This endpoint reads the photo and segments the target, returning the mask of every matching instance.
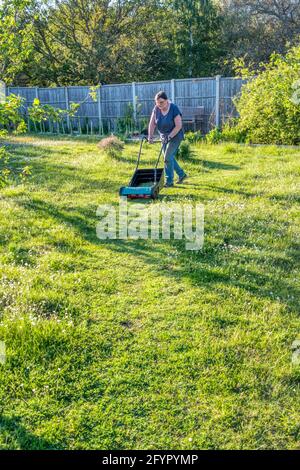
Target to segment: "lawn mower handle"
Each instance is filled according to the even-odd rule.
[[[140,159],[143,143],[145,139],[148,143],[148,139],[144,134],[143,136],[141,139],[141,140],[137,162],[135,170],[137,170],[139,166]],[[162,143],[157,161],[155,166],[155,170],[157,169],[158,165],[161,155],[162,151],[164,147],[167,143],[167,141],[165,138],[162,142]],[[155,173],[155,182],[156,180],[156,171]],[[158,141],[155,142],[159,142],[159,139]]]

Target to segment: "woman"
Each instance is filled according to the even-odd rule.
[[[149,123],[148,130],[148,142],[153,144],[153,136],[156,125],[158,128],[162,141],[165,142],[163,147],[165,168],[166,182],[165,187],[174,187],[174,169],[179,177],[177,183],[181,183],[188,177],[184,171],[179,165],[175,158],[179,145],[184,138],[184,134],[182,126],[182,115],[176,104],[170,102],[165,92],[161,91],[155,95],[155,106],[153,109]]]

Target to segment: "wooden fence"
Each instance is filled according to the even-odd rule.
[[[66,120],[66,127],[67,131],[95,133],[103,134],[112,131],[122,130],[132,122],[135,128],[140,130],[147,125],[154,103],[154,96],[158,91],[163,90],[167,93],[168,97],[179,106],[204,106],[204,120],[202,124],[202,131],[206,133],[215,126],[220,126],[231,116],[238,116],[232,100],[232,98],[240,91],[242,84],[246,81],[238,78],[217,76],[208,78],[181,79],[151,82],[141,82],[121,84],[103,85],[98,89],[96,102],[90,97],[81,105],[75,117]],[[89,92],[89,86],[70,86],[68,87],[53,87],[49,88],[29,87],[7,87],[6,96],[13,93],[24,97],[24,112],[28,120],[27,108],[32,105],[34,98],[39,98],[41,104],[46,104],[63,109],[68,109],[71,102],[81,102],[86,98]]]

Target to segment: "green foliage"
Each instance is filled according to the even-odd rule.
[[[246,131],[241,129],[238,125],[238,118],[232,118],[225,123],[221,129],[215,128],[210,131],[205,137],[206,142],[209,144],[216,144],[222,142],[226,142],[245,143],[247,140],[247,135]]]
[[[178,159],[187,160],[192,156],[192,152],[191,147],[189,142],[183,140],[180,144],[179,148],[177,152],[177,157]]]
[[[38,122],[41,132],[45,132],[46,128],[44,127],[47,120],[49,124],[50,133],[54,131],[53,123],[58,124],[55,129],[59,132],[60,128],[59,125],[61,122],[63,131],[64,132],[63,120],[67,118],[74,118],[76,115],[81,105],[87,101],[91,97],[95,102],[97,99],[97,91],[99,86],[95,87],[90,87],[87,95],[82,101],[78,102],[69,102],[69,109],[62,109],[46,104],[42,105],[37,97],[34,99],[31,107],[28,107],[28,113],[29,117],[34,124],[35,132],[39,131],[38,130],[37,125]],[[88,133],[88,127],[86,123],[86,130]],[[70,130],[72,134],[72,126],[70,126]]]
[[[199,142],[203,140],[203,136],[201,132],[202,131],[191,132],[193,131],[189,131],[185,133],[185,139],[191,144],[193,144]]]
[[[241,95],[234,100],[237,109],[240,115],[240,118],[237,126],[240,131],[247,134],[247,140],[254,143],[277,144],[296,144],[300,142],[300,107],[298,99],[300,68],[300,46],[291,48],[285,57],[283,57],[277,54],[273,54],[269,63],[264,64],[264,70],[259,73],[247,83],[243,85]]]
[[[24,120],[23,119],[18,123],[16,128],[13,132],[14,135],[17,135],[22,134],[27,132],[27,126]]]
[[[21,109],[23,101],[24,103],[24,98],[21,97],[14,94],[10,94],[3,102],[0,102],[0,125],[6,127],[8,131],[12,129],[11,128],[15,129],[20,125],[20,130],[24,128],[25,123],[23,118],[21,114]]]
[[[8,184],[9,180],[10,170],[8,167],[9,163],[9,157],[10,157],[9,153],[6,148],[7,147],[1,146],[0,149],[0,187],[2,187]]]
[[[222,0],[217,2],[220,6],[223,18],[220,42],[225,53],[225,58],[218,73],[227,76],[232,76],[232,72],[236,66],[240,61],[241,69],[250,68],[254,71],[259,70],[261,62],[267,62],[274,51],[284,55],[290,47],[299,43],[300,2],[297,0]]]
[[[110,157],[114,157],[116,158],[121,156],[122,151],[124,147],[124,143],[117,137],[113,135],[111,136],[103,139],[98,143],[98,147],[106,154]]]
[[[218,43],[220,37],[222,17],[219,13],[218,7],[213,0],[172,0],[168,2],[172,12],[172,19],[170,22],[170,28],[172,28],[174,45],[174,53],[169,56],[175,55],[176,65],[181,77],[211,76],[212,71],[215,69],[222,54],[222,49]]]
[[[77,112],[80,107],[81,103],[71,102],[70,102],[69,106],[69,110],[67,110],[64,112],[70,116],[70,117],[74,117],[75,116]]]
[[[8,133],[7,129],[0,129],[0,142],[2,138],[3,139],[7,138],[9,134]]]
[[[205,139],[208,144],[215,144],[221,142],[222,138],[222,132],[221,130],[217,128],[213,128],[210,132],[206,134]]]
[[[245,143],[247,139],[247,132],[239,127],[238,122],[239,122],[238,118],[234,118],[236,119],[229,119],[223,126],[221,132],[221,140],[224,142],[228,142]]]
[[[140,122],[146,122],[141,117],[142,108],[142,104],[138,100],[138,96],[135,97],[136,103],[136,114],[135,116],[133,104],[129,102],[126,105],[123,117],[117,119],[116,129],[118,133],[127,135],[136,130],[136,128],[141,126]],[[147,122],[148,125],[148,119]]]
[[[100,89],[100,85],[96,85],[98,86],[91,86],[89,90],[89,95],[92,99],[93,101],[97,101],[98,97],[98,90]]]
[[[122,0],[122,2],[111,2],[82,0],[79,4],[73,0],[40,3],[35,0],[4,0],[5,5],[0,10],[0,41],[0,61],[5,71],[3,78],[9,83],[20,84],[23,73],[31,85],[52,86],[98,84],[99,82],[112,83],[157,80],[166,80],[173,76],[181,77],[210,75],[216,67],[222,54],[222,49],[218,44],[222,18],[213,0],[200,1],[196,0],[180,1],[143,1]],[[169,28],[158,28],[162,17]],[[10,5],[9,13],[6,5]]]
[[[9,138],[11,133],[14,135],[25,133],[27,130],[26,124],[20,112],[22,105],[24,99],[11,93],[4,101],[0,103],[0,124],[3,128],[0,131],[0,141]],[[0,187],[5,186],[13,181],[13,180],[18,181],[19,179],[29,175],[30,167],[28,166],[16,171],[11,164],[11,155],[7,147],[3,145],[4,146],[0,146]]]
[[[42,123],[48,120],[47,112],[47,108],[46,107],[40,104],[40,100],[36,97],[33,101],[32,106],[27,109],[29,117],[34,124],[35,130],[37,133],[37,128],[36,124],[39,123],[40,125],[40,131],[45,130],[44,128],[43,130]],[[48,105],[48,109],[49,111],[49,107]]]
[[[34,33],[33,20],[28,13],[28,9],[35,3],[31,0],[2,0],[0,6],[0,57],[1,79],[8,84],[13,82],[20,72],[22,72],[30,60],[34,60],[33,49],[34,51],[33,39]]]
[[[297,43],[299,39],[299,6],[279,8],[273,0],[269,6],[261,6],[260,2],[200,0],[161,0],[135,1],[130,0],[114,1],[67,0],[54,2],[31,0],[2,0],[0,7],[0,61],[1,77],[7,84],[24,85],[55,86],[107,83],[128,83],[134,81],[168,80],[171,76],[178,78],[212,76],[218,73],[229,76],[233,69],[232,63],[244,56],[246,62],[257,64],[268,59],[272,51],[285,52],[287,45]],[[160,28],[162,16],[168,28]]]

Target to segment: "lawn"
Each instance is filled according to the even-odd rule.
[[[0,449],[300,449],[300,366],[292,363],[291,345],[300,335],[299,304],[299,209],[298,202],[300,149],[239,146],[234,144],[193,146],[193,157],[182,163],[190,178],[184,185],[161,191],[159,201],[203,203],[205,208],[205,230],[204,245],[201,251],[187,251],[183,240],[99,240],[96,235],[98,204],[118,204],[118,189],[131,178],[138,147],[128,143],[121,158],[110,158],[100,153],[94,139],[24,137],[14,137],[9,146],[15,166],[30,165],[33,173],[25,181],[1,190],[0,255],[1,259],[0,314],[0,340],[5,342],[7,359],[0,367]],[[156,158],[158,147],[148,145],[144,158],[149,163]]]

